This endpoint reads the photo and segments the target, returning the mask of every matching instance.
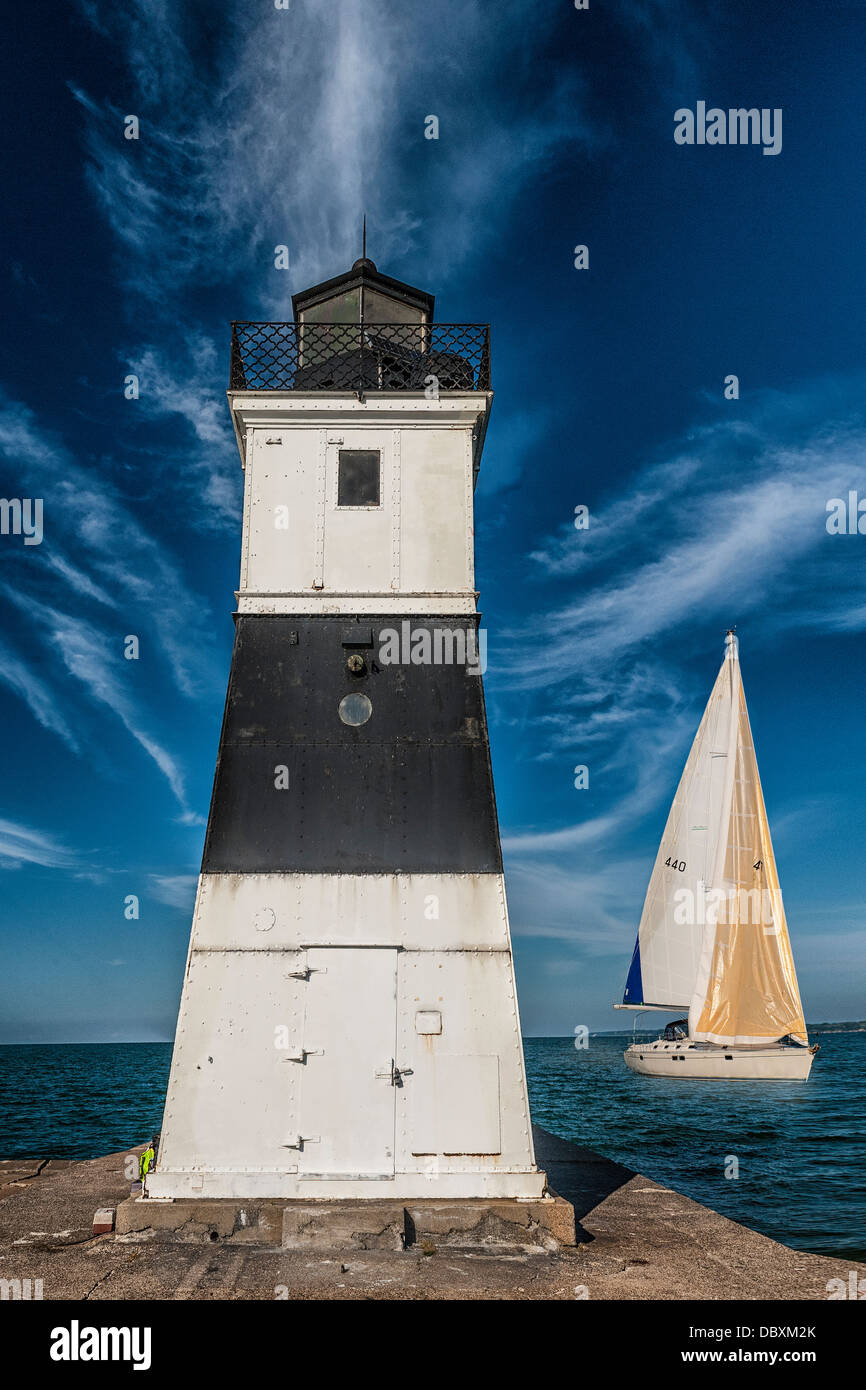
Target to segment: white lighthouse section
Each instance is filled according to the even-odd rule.
[[[175,1046],[158,1171],[147,1180],[149,1196],[312,1197],[539,1196],[545,1182],[534,1163],[503,882],[500,875],[275,875],[204,875],[200,881],[189,961]]]
[[[473,511],[474,467],[486,423],[489,395],[481,392],[450,392],[436,400],[405,393],[369,398],[362,406],[354,396],[325,400],[319,393],[234,393],[231,403],[245,468],[244,531],[238,609],[241,613],[293,612],[434,614],[475,613]],[[338,500],[340,454],[352,450],[376,451],[380,458],[380,492],[377,506],[341,507]]]
[[[156,1169],[147,1178],[148,1197],[424,1198],[539,1197],[546,1181],[535,1165],[481,676],[452,666],[383,665],[377,661],[383,631],[410,623],[476,633],[472,492],[492,397],[485,389],[297,389],[301,370],[324,376],[329,364],[320,349],[311,367],[299,368],[284,389],[234,389],[228,394],[245,475],[243,541],[235,649]],[[341,722],[346,690],[373,708],[366,723]],[[261,339],[282,343],[295,325],[252,325]],[[365,262],[342,280],[370,288],[375,278]],[[466,374],[458,353],[439,354],[445,370]],[[314,341],[346,331],[335,317]],[[274,769],[285,764],[287,787],[275,791]],[[399,285],[429,313],[433,300]],[[418,352],[392,370],[416,371]],[[400,347],[380,326],[374,341]],[[304,328],[304,351],[310,360],[313,330]],[[361,346],[349,362],[368,360]]]

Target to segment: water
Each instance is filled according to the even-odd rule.
[[[586,1051],[576,1050],[573,1038],[524,1040],[533,1120],[546,1128],[623,1163],[768,1236],[799,1249],[866,1260],[866,1134],[866,1032],[813,1034],[820,1047],[808,1082],[710,1081],[643,1077],[626,1070],[622,1055],[631,1036],[594,1035]],[[727,1156],[738,1159],[739,1177],[725,1178]]]
[[[140,1145],[160,1128],[172,1050],[171,1043],[112,1044],[14,1045],[0,1046],[0,1158],[24,1157],[85,1159]]]
[[[808,1083],[685,1080],[641,1077],[627,1071],[622,1060],[626,1036],[594,1035],[587,1050],[575,1050],[573,1038],[524,1040],[533,1118],[546,1128],[634,1168],[755,1229],[796,1248],[866,1261],[866,1136],[866,1033],[815,1034],[821,1046]],[[87,1158],[136,1146],[159,1128],[171,1056],[170,1043],[0,1047],[0,1157]],[[724,1177],[729,1154],[739,1161],[738,1179]]]

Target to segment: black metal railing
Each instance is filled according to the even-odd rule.
[[[233,322],[232,331],[230,389],[246,390],[411,391],[486,390],[490,387],[489,325],[457,324],[337,324],[278,322]]]

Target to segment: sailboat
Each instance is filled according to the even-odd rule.
[[[703,715],[674,798],[649,884],[622,1003],[613,1007],[688,1014],[669,1024],[656,1042],[631,1044],[623,1056],[632,1071],[655,1076],[751,1079],[808,1079],[816,1047],[809,1044],[742,683],[737,636],[727,632],[724,660]]]

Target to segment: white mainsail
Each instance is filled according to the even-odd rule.
[[[804,1044],[808,1042],[741,678],[736,636],[727,637],[725,658],[702,719],[673,802],[647,892],[624,1003],[688,1009],[690,1038],[725,1045],[766,1043],[788,1035]]]
[[[687,1010],[692,1000],[702,950],[706,888],[712,878],[716,846],[722,830],[726,762],[730,740],[731,704],[723,667],[704,712],[671,807],[650,880],[640,922],[636,950],[624,1001]]]

